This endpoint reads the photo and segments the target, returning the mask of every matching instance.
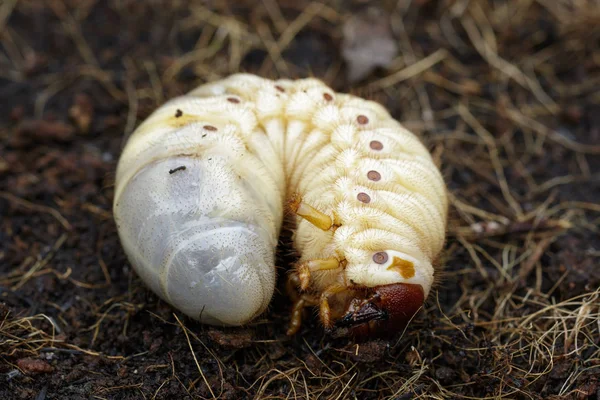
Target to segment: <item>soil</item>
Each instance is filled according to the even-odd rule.
[[[260,1],[6,0],[0,3],[0,318],[0,399],[289,399],[533,398],[538,399],[600,399],[600,14],[600,2],[568,0],[511,1],[421,0],[405,1]],[[448,185],[451,201],[447,244],[440,260],[440,281],[411,325],[392,340],[360,343],[326,334],[314,314],[308,313],[298,335],[286,337],[291,305],[282,283],[267,313],[246,327],[227,329],[202,325],[187,318],[158,299],[135,275],[121,248],[111,211],[115,167],[126,137],[158,105],[201,84],[241,70],[272,78],[318,76],[338,91],[349,92],[381,102],[399,120],[423,139],[439,162]],[[359,77],[347,72],[362,54],[371,55],[378,43],[386,42],[386,55]],[[373,30],[387,39],[355,41],[353,51],[346,51],[349,25],[363,30],[353,38],[370,37],[369,24],[388,27]],[[284,234],[278,265],[282,277],[295,260]],[[360,24],[347,22],[368,15]]]

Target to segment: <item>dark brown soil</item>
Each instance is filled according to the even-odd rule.
[[[254,1],[4,0],[0,5],[0,399],[269,399],[553,398],[600,399],[600,3],[596,0],[428,0],[369,2]],[[351,92],[383,102],[400,121],[423,138],[441,164],[451,195],[451,217],[447,245],[441,261],[446,269],[436,291],[405,333],[392,340],[358,344],[326,335],[314,316],[310,314],[298,335],[286,337],[290,300],[278,293],[268,313],[248,327],[224,330],[198,324],[176,312],[147,290],[132,270],[119,243],[111,212],[115,165],[127,135],[159,104],[200,84],[243,70],[267,77],[320,77],[338,91]],[[346,72],[355,59],[343,57],[344,27],[350,17],[362,18],[376,2],[383,12],[369,14],[372,26],[390,23],[389,39],[398,45],[398,54],[360,80],[349,82]],[[367,55],[383,38],[365,44]],[[284,271],[293,261],[284,256],[279,263]]]

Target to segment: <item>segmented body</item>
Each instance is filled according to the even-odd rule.
[[[444,182],[428,151],[416,137],[395,120],[379,104],[349,95],[336,93],[316,79],[272,81],[247,74],[239,74],[203,86],[162,106],[137,129],[125,148],[118,167],[115,200],[115,215],[126,251],[141,277],[166,300],[181,308],[169,293],[169,274],[149,264],[169,265],[168,258],[140,256],[141,239],[131,240],[122,223],[148,225],[141,215],[119,221],[131,211],[121,211],[120,200],[128,185],[148,164],[169,160],[169,169],[186,166],[185,170],[162,176],[153,183],[193,176],[194,163],[218,170],[201,182],[205,186],[193,212],[186,212],[193,217],[212,218],[216,230],[224,221],[237,221],[253,227],[239,232],[261,236],[251,254],[259,254],[265,264],[273,268],[273,254],[282,221],[284,203],[288,202],[297,216],[293,240],[300,257],[294,279],[308,295],[297,297],[297,312],[306,304],[320,304],[322,318],[326,326],[348,314],[348,304],[366,289],[400,283],[420,285],[425,299],[433,282],[434,269],[432,263],[442,248],[445,235],[447,200]],[[260,297],[259,306],[226,323],[244,323],[263,311],[271,296],[274,279],[262,264],[265,277],[235,285],[237,291],[251,293],[247,298]],[[188,314],[207,322],[222,323],[210,298],[204,296]],[[205,317],[198,315],[198,306],[211,309]],[[226,251],[248,245],[241,240]],[[257,269],[249,262],[239,270]],[[181,227],[171,226],[174,237]],[[260,285],[260,290],[243,285]],[[158,183],[164,190],[169,185]]]

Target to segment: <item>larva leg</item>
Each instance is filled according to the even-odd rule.
[[[329,287],[322,292],[320,298],[320,304],[319,311],[320,317],[325,329],[329,330],[333,328],[333,322],[331,318],[331,312],[329,304],[328,298],[333,295],[348,290],[345,286],[340,284],[336,284]]]
[[[318,304],[314,300],[307,295],[300,294],[297,289],[300,285],[300,279],[296,273],[292,273],[288,275],[286,283],[286,290],[292,301],[293,305],[290,317],[290,323],[286,334],[290,336],[296,334],[299,330],[301,326],[303,314],[303,309],[308,305],[307,302]]]
[[[304,203],[299,195],[294,195],[289,203],[289,207],[292,212],[308,221],[312,224],[321,229],[325,231],[329,230],[332,227],[333,223],[332,219],[327,215],[321,212],[310,205],[306,203]]]
[[[286,282],[286,291],[288,295],[294,303],[298,301],[300,294],[297,289],[300,285],[300,280],[298,276],[295,272],[289,273]]]
[[[310,283],[311,274],[316,271],[322,271],[333,270],[339,268],[341,264],[337,259],[332,257],[327,259],[317,259],[308,261],[300,265],[297,272],[299,282],[299,286],[302,291],[306,290]]]
[[[297,333],[301,327],[303,315],[302,316],[303,310],[306,306],[313,306],[319,303],[314,297],[306,294],[303,294],[295,301],[292,309],[289,327],[286,333],[289,337]]]

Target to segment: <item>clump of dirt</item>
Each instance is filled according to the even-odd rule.
[[[369,2],[261,1],[158,2],[78,0],[8,0],[0,4],[0,225],[0,397],[5,399],[332,398],[388,399],[429,398],[600,398],[600,273],[598,269],[600,194],[600,4],[597,0],[479,1],[434,0]],[[317,76],[339,91],[350,92],[379,101],[398,119],[424,139],[441,166],[450,191],[451,216],[440,284],[405,333],[390,341],[359,344],[327,335],[310,314],[298,335],[286,337],[290,301],[279,293],[268,313],[249,326],[232,330],[207,327],[184,318],[147,290],[128,264],[118,239],[111,212],[115,165],[127,135],[157,106],[199,84],[243,70],[271,78]],[[379,17],[398,47],[357,82],[348,82],[348,61],[342,54],[345,22],[367,13]],[[281,257],[281,277],[294,258]],[[359,54],[371,54],[374,49],[353,49]],[[377,40],[355,41],[375,47]]]

